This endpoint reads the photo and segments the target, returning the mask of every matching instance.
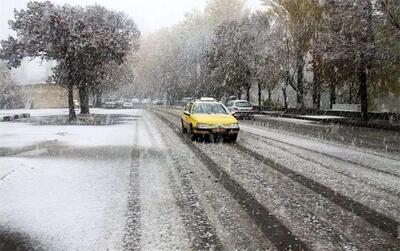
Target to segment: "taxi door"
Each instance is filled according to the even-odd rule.
[[[185,108],[182,114],[182,119],[183,125],[185,128],[189,128],[191,123],[190,119],[192,107],[193,107],[193,102],[189,102],[185,107]]]

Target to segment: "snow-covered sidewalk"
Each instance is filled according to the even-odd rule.
[[[129,174],[131,166],[133,141],[134,137],[133,122],[109,126],[38,126],[26,123],[12,122],[2,122],[0,126],[0,150],[5,150],[0,157],[0,232],[16,233],[28,236],[39,243],[42,248],[53,250],[120,250],[124,233],[129,187]],[[33,116],[60,115],[66,115],[68,110],[32,110]],[[136,110],[112,111],[93,110],[92,112],[101,114],[114,113],[121,113],[134,116],[140,116],[141,111]]]

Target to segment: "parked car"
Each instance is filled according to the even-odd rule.
[[[73,102],[74,102],[74,106],[75,108],[79,108],[80,107],[80,103],[78,102],[79,101],[74,99]]]
[[[253,119],[256,111],[255,107],[245,100],[229,100],[226,105],[230,112],[238,119]]]
[[[131,100],[134,105],[140,104],[140,100],[136,98],[132,98],[132,100]]]
[[[130,100],[126,99],[123,103],[122,108],[125,109],[132,109],[133,107],[133,102]]]
[[[114,99],[110,98],[106,98],[108,99],[105,99],[104,104],[104,108],[112,109],[116,108],[116,104]]]
[[[150,99],[144,98],[146,99],[142,99],[141,101],[141,104],[151,104],[151,103]]]
[[[123,108],[124,99],[120,98],[121,99],[117,99],[116,102],[115,100],[116,108]]]
[[[230,114],[228,109],[221,103],[207,98],[189,102],[185,107],[181,115],[182,132],[185,134],[188,133],[192,140],[196,140],[199,136],[222,136],[223,139],[228,141],[235,142],[237,139],[239,131],[240,130],[238,121]]]

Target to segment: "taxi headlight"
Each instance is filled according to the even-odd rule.
[[[239,129],[239,124],[238,123],[234,123],[234,124],[225,125],[224,127],[230,129]]]

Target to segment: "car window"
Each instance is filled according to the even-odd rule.
[[[216,103],[198,103],[194,108],[193,113],[202,114],[226,114],[228,113],[224,106],[222,104]]]
[[[245,101],[239,101],[234,104],[238,107],[251,107],[252,106],[249,102]]]

